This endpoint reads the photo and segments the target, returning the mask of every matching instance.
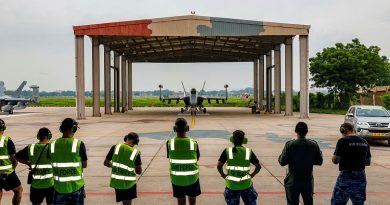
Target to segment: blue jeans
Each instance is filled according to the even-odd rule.
[[[85,195],[84,187],[81,188],[81,189],[72,193],[68,194],[61,194],[57,192],[54,193],[54,204],[57,205],[84,205],[84,201]]]
[[[336,185],[335,185],[331,201],[331,205],[346,205],[349,199],[351,199],[353,205],[363,205],[366,199],[366,183],[367,185],[366,176],[364,170],[362,171],[341,171],[337,179]]]
[[[254,189],[252,185],[251,187],[245,190],[232,190],[228,188],[225,189],[224,195],[227,205],[239,205],[240,203],[240,196],[243,200],[245,205],[256,205],[256,202],[258,195],[255,189]]]

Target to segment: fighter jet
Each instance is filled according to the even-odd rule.
[[[203,104],[203,103],[206,99],[210,105],[212,100],[216,100],[217,105],[220,101],[225,104],[228,99],[228,92],[227,90],[228,86],[227,84],[224,86],[226,95],[225,98],[215,98],[202,96],[206,82],[207,81],[205,81],[202,88],[198,94],[197,89],[193,88],[191,89],[189,95],[188,94],[184,86],[183,82],[181,82],[184,91],[184,95],[183,97],[179,97],[169,98],[162,97],[162,91],[163,85],[159,85],[160,91],[160,101],[164,102],[167,101],[169,105],[172,101],[176,101],[176,104],[178,104],[180,100],[184,100],[185,106],[180,109],[181,113],[187,112],[191,112],[191,115],[195,115],[199,112],[201,112],[206,113],[207,111]]]
[[[33,96],[31,99],[21,98],[21,93],[24,87],[27,83],[27,81],[23,81],[21,84],[17,89],[12,95],[13,96],[6,96],[4,92],[5,90],[3,81],[0,81],[0,107],[2,112],[7,112],[12,115],[14,110],[19,110],[24,109],[26,108],[28,103],[30,103],[37,102],[39,97],[39,87],[35,85],[29,87],[33,89]]]

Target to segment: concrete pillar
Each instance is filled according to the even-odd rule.
[[[122,55],[121,60],[121,67],[122,91],[122,97],[121,95],[122,104],[121,102],[122,108],[122,113],[123,113],[127,111],[127,73],[127,61],[124,55]]]
[[[132,61],[128,60],[128,110],[133,110],[133,97],[132,80]]]
[[[274,75],[275,81],[274,79],[275,98],[275,104],[274,113],[276,114],[280,114],[281,112],[281,60],[280,49],[280,45],[278,45],[275,47],[274,56],[274,63],[275,67],[274,72],[275,77]]]
[[[258,86],[258,60],[256,59],[253,63],[253,81],[254,97],[254,103],[257,108],[258,106],[259,101],[258,94],[259,93]]]
[[[104,46],[104,94],[105,110],[105,114],[111,114],[111,60],[110,58],[111,52],[108,46]]]
[[[84,36],[76,36],[75,39],[75,54],[76,80],[76,99],[77,115],[77,119],[82,120],[82,119],[86,119],[85,112],[85,81],[84,60]]]
[[[258,100],[259,98],[259,106],[261,111],[264,107],[263,100],[264,102],[264,57],[263,55],[259,57],[259,70],[258,74],[259,86],[259,95]]]
[[[293,38],[291,38],[286,40],[285,45],[285,116],[292,116],[293,114],[293,47],[292,42],[293,44]]]
[[[100,108],[100,56],[99,45],[99,41],[96,37],[92,38],[92,70],[93,86],[92,84],[93,89],[92,93],[93,97],[93,102],[92,100],[93,108],[93,116],[96,117],[101,117]]]
[[[114,112],[120,112],[120,100],[119,98],[120,94],[119,85],[120,85],[119,75],[120,57],[118,53],[116,52],[114,52],[114,88]]]
[[[272,51],[269,51],[266,55],[266,99],[267,103],[266,108],[266,112],[272,112],[272,66]]]
[[[304,119],[308,119],[309,117],[309,84],[308,63],[308,36],[306,35],[301,35],[300,37],[299,35],[300,51],[300,118]]]

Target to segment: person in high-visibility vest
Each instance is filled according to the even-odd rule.
[[[3,194],[3,190],[8,191],[13,190],[14,194],[12,201],[12,205],[20,205],[21,201],[23,189],[20,181],[18,177],[15,172],[15,169],[17,165],[17,161],[15,158],[15,152],[16,154],[15,146],[13,142],[9,137],[4,135],[4,131],[6,130],[6,125],[4,121],[0,118],[0,205],[1,203],[1,199]]]
[[[166,144],[167,148],[167,158],[169,158],[170,164],[170,176],[172,184],[173,190],[173,195],[177,200],[179,205],[186,205],[186,196],[188,196],[190,205],[196,205],[196,197],[201,194],[201,190],[199,180],[199,169],[198,162],[200,154],[198,144],[195,139],[190,138],[186,136],[186,132],[190,131],[186,120],[183,118],[178,118],[175,123],[175,125],[173,128],[177,135],[176,137],[168,140]]]
[[[224,150],[221,155],[218,161],[217,168],[222,178],[224,178],[226,186],[224,194],[225,200],[228,205],[240,205],[240,197],[244,201],[245,205],[256,205],[257,201],[258,194],[253,186],[252,178],[261,171],[261,166],[259,160],[250,148],[242,146],[246,144],[248,140],[245,136],[244,132],[240,130],[235,130],[229,140],[234,144],[234,147],[229,147]],[[250,173],[251,163],[255,166],[254,172]],[[226,162],[227,175],[224,171],[223,167]]]
[[[142,174],[142,164],[141,160],[140,151],[133,146],[138,145],[139,141],[139,135],[133,132],[131,132],[124,137],[124,143],[120,143],[113,146],[111,148],[105,159],[104,165],[113,169],[112,170],[110,181],[110,187],[115,188],[116,198],[116,202],[122,202],[123,205],[131,205],[133,199],[137,198],[137,187],[136,185],[137,181],[136,174]]]
[[[48,156],[52,161],[54,185],[54,204],[62,204],[83,205],[85,196],[83,169],[87,167],[87,156],[85,144],[81,140],[73,138],[79,128],[77,122],[71,118],[66,118],[61,122],[60,130],[63,134],[62,137],[51,142],[49,149]]]
[[[52,133],[49,129],[44,127],[39,130],[37,135],[38,143],[30,144],[23,149],[16,153],[15,158],[21,163],[28,165],[32,171],[32,180],[30,190],[30,200],[33,205],[37,205],[42,203],[45,198],[47,205],[53,204],[54,184],[53,175],[53,171],[51,163],[51,160],[47,158],[48,145],[52,137]]]

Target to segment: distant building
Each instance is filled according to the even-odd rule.
[[[364,90],[362,89],[361,89],[357,92],[360,93],[360,104],[365,105],[378,105],[383,106],[384,104],[382,97],[384,95],[390,94],[390,86],[378,86],[373,88]]]

